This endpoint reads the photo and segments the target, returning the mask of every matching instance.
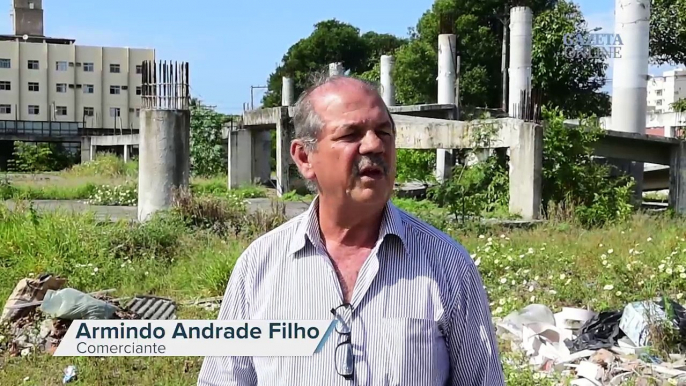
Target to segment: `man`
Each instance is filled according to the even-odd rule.
[[[322,385],[495,386],[504,384],[488,303],[480,276],[467,251],[450,237],[390,204],[396,170],[395,125],[389,112],[374,86],[353,78],[333,77],[318,82],[301,96],[295,106],[294,122],[296,137],[290,148],[291,155],[304,178],[314,184],[318,194],[308,211],[254,241],[239,258],[232,273],[218,319],[337,319],[336,329],[320,352],[311,357],[207,357],[200,372],[198,386],[257,385]]]

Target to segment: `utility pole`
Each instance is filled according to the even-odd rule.
[[[268,89],[268,86],[250,86],[251,97],[250,102],[250,109],[253,110],[254,108],[254,90],[257,89]]]

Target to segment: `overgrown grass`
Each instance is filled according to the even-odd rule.
[[[138,161],[125,162],[115,155],[103,154],[98,156],[92,161],[76,165],[71,168],[58,172],[31,174],[27,173],[15,174],[10,174],[0,180],[0,200],[88,200],[91,204],[104,205],[136,205],[137,195],[136,191],[138,171]],[[238,196],[242,198],[258,198],[267,197],[267,190],[261,187],[249,186],[228,190],[225,175],[212,178],[191,178],[190,185],[194,194],[206,196]]]
[[[87,292],[116,287],[116,295],[153,294],[172,297],[180,301],[200,297],[222,295],[236,259],[251,240],[285,220],[280,212],[259,216],[249,215],[241,206],[230,206],[226,198],[217,199],[212,195],[194,198],[186,195],[179,198],[178,209],[158,216],[144,225],[124,223],[98,223],[90,213],[76,215],[59,212],[37,213],[27,206],[13,211],[0,209],[0,297],[5,300],[19,279],[50,271],[67,277],[70,286]],[[487,289],[494,315],[501,316],[534,302],[549,305],[555,312],[564,306],[589,307],[596,311],[622,308],[627,302],[649,298],[662,293],[680,301],[686,292],[686,246],[684,221],[638,214],[630,221],[590,231],[574,225],[552,223],[528,230],[499,228],[477,231],[444,224],[444,229],[468,248],[477,263]],[[67,363],[79,365],[82,383],[107,385],[194,384],[201,358],[56,358],[40,355],[30,359],[0,357],[0,377],[15,385],[28,376],[28,384],[49,384],[58,382]],[[535,377],[532,372],[522,370],[523,359],[505,351],[502,355],[510,385],[549,385],[553,381]],[[428,201],[418,203],[405,199],[395,199],[396,204],[428,220],[441,216],[440,208]],[[197,310],[181,307],[182,316],[215,318],[215,314],[198,314]],[[237,234],[226,230],[239,221],[247,231]]]

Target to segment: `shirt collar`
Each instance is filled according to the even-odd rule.
[[[297,228],[293,239],[292,239],[289,251],[289,255],[294,255],[303,248],[304,248],[308,239],[314,245],[324,245],[321,236],[318,216],[319,196],[316,196],[304,214]],[[405,254],[409,253],[405,237],[405,230],[399,209],[393,205],[389,199],[384,209],[379,235],[378,241],[385,240],[386,236],[391,235],[397,236],[402,244]]]

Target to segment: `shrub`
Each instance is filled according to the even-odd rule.
[[[98,154],[93,160],[75,165],[66,171],[66,174],[81,177],[111,177],[136,176],[138,169],[138,162],[136,161],[124,162],[124,160],[116,155],[112,154]]]
[[[99,187],[92,193],[87,202],[92,205],[124,206],[136,206],[138,197],[137,184],[129,183],[128,184],[116,185],[115,186],[105,185]]]
[[[563,114],[557,109],[548,110],[544,109],[543,114],[545,122],[543,161],[543,208],[545,216],[551,219],[555,214],[559,219],[561,212],[571,216],[570,220],[577,221],[587,227],[601,226],[607,222],[626,220],[632,213],[631,201],[633,189],[633,179],[622,175],[612,178],[610,166],[599,164],[594,158],[593,145],[603,134],[595,117],[583,118],[577,130],[565,127]]]
[[[71,154],[59,143],[31,143],[15,141],[14,146],[13,158],[9,160],[10,168],[20,172],[41,172],[61,170],[74,164],[76,160],[75,156]]]

